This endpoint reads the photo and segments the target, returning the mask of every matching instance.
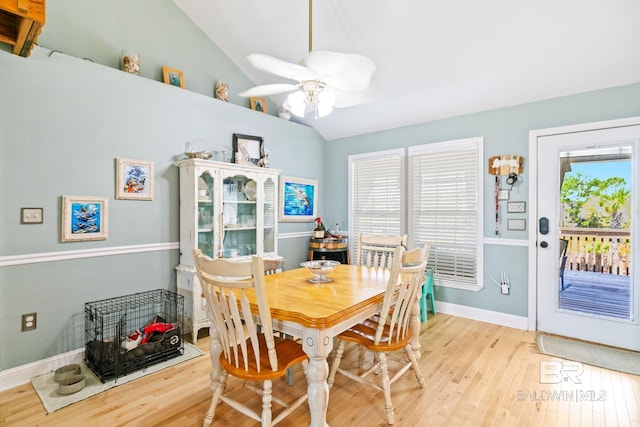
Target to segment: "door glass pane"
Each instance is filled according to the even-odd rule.
[[[558,222],[561,242],[558,256],[559,274],[559,292],[558,305],[560,310],[592,316],[631,320],[631,280],[632,162],[631,146],[620,146],[567,151],[560,153],[560,206]]]

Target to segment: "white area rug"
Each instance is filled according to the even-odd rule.
[[[550,336],[542,334],[538,334],[537,339],[537,345],[540,352],[550,355],[605,368],[631,374],[640,375],[640,353],[632,351],[586,343],[554,336]]]
[[[54,372],[40,375],[32,378],[32,384],[42,403],[48,414],[57,410],[112,388],[129,382],[142,377],[189,360],[204,354],[201,350],[189,343],[184,343],[184,353],[181,355],[149,367],[109,381],[102,383],[98,377],[83,363],[80,364],[81,370],[81,374],[85,376],[86,386],[81,390],[73,394],[67,395],[59,394],[57,390],[58,384],[54,379]]]

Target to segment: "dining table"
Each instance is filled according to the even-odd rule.
[[[270,309],[274,330],[293,336],[301,340],[304,352],[308,355],[307,379],[308,387],[308,400],[311,427],[328,427],[326,417],[329,399],[329,388],[327,382],[329,368],[327,359],[333,348],[334,337],[354,325],[380,312],[390,272],[386,269],[353,265],[339,264],[328,276],[331,281],[317,284],[309,281],[313,276],[306,268],[297,268],[265,276],[266,293]],[[213,324],[210,331],[211,342],[210,353],[213,367],[211,377],[214,386],[220,371],[219,356],[222,350],[217,332]],[[412,348],[418,359],[420,356],[419,333],[420,329],[419,310],[419,303],[417,299],[412,311],[411,326],[413,335]],[[258,307],[254,292],[246,293],[252,309],[257,314]]]

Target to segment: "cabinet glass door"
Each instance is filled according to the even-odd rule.
[[[276,210],[277,202],[276,197],[277,183],[271,178],[267,178],[264,183],[264,203],[263,207],[264,215],[264,226],[263,228],[264,232],[263,241],[264,243],[263,252],[268,253],[275,253],[275,240]]]
[[[257,206],[256,202],[257,190],[257,182],[243,175],[237,175],[232,177],[225,178],[223,182],[222,207],[223,229],[222,254],[224,258],[253,255],[257,253]]]
[[[214,222],[213,188],[214,178],[207,172],[205,172],[198,177],[197,211],[198,247],[206,255],[213,257],[214,237]]]

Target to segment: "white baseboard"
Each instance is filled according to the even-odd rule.
[[[510,314],[472,307],[439,301],[436,301],[436,311],[441,313],[499,325],[524,330],[528,330],[528,317],[520,316]]]
[[[0,371],[0,392],[13,388],[26,383],[30,382],[32,377],[54,371],[63,366],[70,364],[78,364],[82,362],[84,358],[84,348],[69,352],[33,362],[13,368]]]

